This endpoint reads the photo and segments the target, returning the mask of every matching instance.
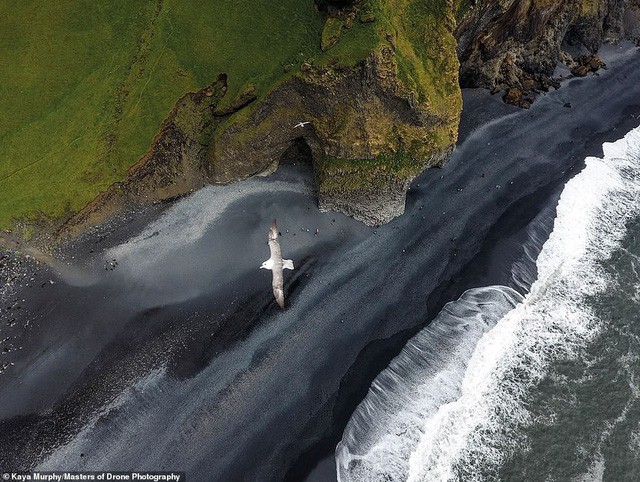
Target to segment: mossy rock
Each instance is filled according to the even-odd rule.
[[[347,161],[326,156],[319,160],[315,168],[317,191],[320,209],[324,211],[335,210],[352,216],[368,225],[375,226],[389,222],[393,218],[403,214],[405,207],[406,192],[412,180],[426,168],[442,165],[450,155],[451,147],[440,151],[434,151],[429,159],[421,160],[412,159],[404,152],[382,155],[375,158]]]
[[[374,22],[376,18],[374,14],[373,13],[369,11],[370,12],[365,12],[361,13],[359,17],[359,21],[364,24],[372,23]]]
[[[332,17],[328,17],[324,25],[321,38],[321,50],[325,51],[337,44],[340,39],[344,23],[344,21],[342,18]]]
[[[280,84],[252,105],[235,114],[223,123],[215,134],[207,155],[214,182],[224,183],[255,174],[271,172],[288,147],[302,139],[312,148],[320,206],[324,208],[339,210],[371,224],[385,222],[403,211],[405,191],[411,179],[428,167],[442,164],[455,143],[461,107],[461,94],[458,84],[458,65],[452,31],[455,25],[453,6],[446,2],[371,0],[365,7],[376,19],[375,23],[354,23],[351,29],[345,29],[339,13],[326,18],[323,30],[323,48],[333,45],[327,52],[310,59],[300,72]],[[294,127],[301,120],[311,121],[304,129]],[[331,44],[328,40],[338,38],[339,42]]]

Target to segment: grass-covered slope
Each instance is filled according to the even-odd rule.
[[[456,6],[453,0],[355,0],[355,5],[341,11],[320,12],[312,0],[217,0],[209,2],[166,0],[143,2],[104,0],[65,2],[22,1],[4,3],[0,9],[0,97],[4,100],[0,115],[0,229],[10,227],[14,221],[63,220],[82,209],[100,193],[120,188],[113,184],[129,177],[130,184],[146,172],[140,165],[159,151],[152,144],[162,125],[169,145],[171,131],[181,135],[181,125],[208,125],[201,134],[189,133],[208,155],[196,159],[208,181],[226,182],[259,172],[275,162],[300,131],[291,128],[302,117],[308,117],[316,134],[308,138],[325,180],[336,175],[327,185],[347,199],[358,180],[384,182],[406,181],[442,155],[455,141],[461,101],[457,81],[457,61],[452,33]],[[201,92],[224,72],[227,85],[210,106],[174,110],[177,101],[188,92]],[[182,119],[192,109],[198,119]],[[136,163],[136,177],[128,170]],[[178,148],[172,159],[184,155]],[[161,165],[161,157],[148,165]]]
[[[461,102],[454,36],[456,4],[451,0],[364,0],[338,11],[330,11],[321,36],[322,52],[310,59],[293,81],[284,82],[263,99],[227,119],[218,127],[209,146],[207,158],[215,182],[227,182],[273,169],[288,146],[302,138],[311,147],[320,209],[342,211],[369,224],[383,224],[403,212],[406,189],[410,181],[420,172],[445,161],[456,141]],[[311,124],[303,130],[293,127],[301,119]]]
[[[318,51],[323,19],[311,0],[221,0],[202,2],[169,0],[150,2],[101,0],[65,2],[44,2],[37,0],[22,0],[18,2],[4,2],[0,9],[0,86],[0,228],[9,227],[13,218],[60,217],[80,209],[114,181],[123,179],[128,168],[145,153],[164,119],[180,96],[209,84],[221,72],[228,74],[228,100],[248,84],[253,84],[260,95],[283,75],[285,64],[298,64]]]
[[[333,175],[333,171],[352,172],[365,177],[370,176],[373,185],[381,181],[379,173],[393,173],[399,177],[412,178],[425,168],[425,159],[434,154],[442,161],[439,150],[446,150],[454,144],[457,137],[458,116],[462,106],[457,72],[458,64],[455,52],[455,40],[452,34],[455,27],[455,14],[458,7],[458,2],[444,0],[384,0],[367,2],[369,12],[376,17],[374,28],[377,49],[382,48],[387,44],[392,45],[396,64],[396,73],[403,96],[413,99],[418,109],[424,109],[433,120],[421,130],[422,138],[411,132],[398,133],[404,138],[405,145],[394,145],[392,149],[380,152],[376,157],[349,162],[345,160],[328,157],[322,161],[329,173],[327,185],[339,183],[340,179]],[[400,129],[399,122],[393,128]]]

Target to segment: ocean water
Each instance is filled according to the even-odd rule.
[[[506,286],[479,287],[465,292],[459,300],[449,303],[430,325],[416,335],[374,381],[368,394],[351,418],[336,449],[336,467],[340,481],[486,481],[491,480],[536,481],[640,480],[640,277],[640,127],[617,141],[603,145],[603,158],[587,158],[585,169],[566,184],[559,201],[551,234],[541,247],[532,230],[531,247],[524,250],[530,261],[535,259],[535,271],[525,259],[512,265],[513,284],[524,296]]]

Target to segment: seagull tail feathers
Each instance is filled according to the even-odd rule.
[[[284,310],[284,292],[282,289],[276,288],[274,290],[274,294],[276,301],[280,308]]]

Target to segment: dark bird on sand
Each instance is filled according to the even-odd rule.
[[[276,220],[274,219],[271,225],[268,236],[268,242],[270,250],[270,257],[267,261],[263,262],[260,268],[268,269],[272,270],[273,279],[272,284],[274,296],[281,309],[284,309],[283,269],[294,269],[293,260],[283,260],[279,243],[277,238],[279,234],[277,229]]]

